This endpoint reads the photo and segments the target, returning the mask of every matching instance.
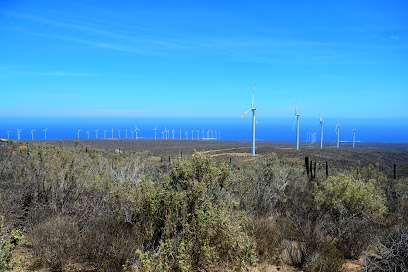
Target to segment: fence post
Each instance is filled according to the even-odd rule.
[[[394,169],[393,173],[394,171],[394,179],[398,178],[397,177],[397,166],[395,163],[393,166],[393,171]]]
[[[29,144],[28,143],[26,144],[27,148],[27,155],[30,155],[31,154],[29,150]]]
[[[328,177],[329,173],[328,164],[327,160],[326,162],[326,177]]]

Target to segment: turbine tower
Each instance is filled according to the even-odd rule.
[[[322,119],[322,115],[320,118],[320,130],[321,128],[320,137],[320,148],[324,147],[323,146],[323,123],[324,121]]]
[[[219,140],[221,140],[221,135],[220,130],[218,134]]]
[[[205,137],[204,136],[204,128],[202,131],[202,139],[203,141]]]
[[[197,140],[199,140],[199,130],[197,130]]]
[[[9,133],[10,135],[10,131],[7,131],[7,135],[8,139],[10,138]]]
[[[153,130],[155,134],[155,141],[156,139],[157,127],[158,127],[157,125],[155,129],[153,129]]]
[[[188,131],[185,132],[186,138],[187,141],[188,139]]]
[[[352,132],[353,138],[353,142],[352,146],[354,149],[355,145],[355,133],[356,129],[354,128],[354,124],[353,127]]]
[[[17,137],[19,141],[20,139],[20,131],[21,133],[22,129],[16,129],[17,131]]]
[[[112,132],[112,137],[111,137],[113,140],[114,133],[114,129],[112,127],[111,134]]]
[[[256,120],[255,115],[255,110],[257,110],[257,108],[254,108],[253,103],[254,105],[254,95],[255,91],[256,83],[255,83],[253,91],[252,101],[251,106],[251,108],[241,116],[241,120],[248,112],[252,111],[253,116],[252,117],[252,156],[255,156],[255,124]]]
[[[190,140],[194,140],[194,134],[195,130],[194,129],[191,131],[192,135],[192,139]]]
[[[106,139],[106,134],[107,130],[104,130],[104,139]]]
[[[31,130],[32,141],[34,139],[33,136],[33,132],[36,130]]]
[[[127,140],[127,135],[128,129],[126,129],[125,132],[125,137]]]
[[[82,130],[78,130],[77,132],[78,140],[80,137],[79,136],[79,132]]]
[[[43,131],[45,134],[44,133],[45,138],[43,139],[46,139],[46,134],[48,128],[44,129]]]
[[[293,124],[292,131],[293,131],[295,124],[296,121],[296,150],[300,149],[299,148],[299,118],[300,114],[297,113],[297,105],[295,105],[295,119]]]
[[[118,137],[120,140],[120,134],[121,130],[119,129],[118,128],[118,133],[119,137]]]
[[[86,131],[86,133],[89,140],[89,130]]]
[[[181,141],[182,138],[182,130],[180,128],[179,135]]]
[[[336,147],[339,148],[339,129],[340,125],[338,123],[338,118],[337,121],[336,128],[337,140]]]
[[[96,134],[96,139],[98,139],[98,130],[100,129],[95,129],[97,130],[94,130]]]
[[[172,132],[172,139],[174,140],[175,131],[173,127]]]
[[[136,132],[132,130],[131,133],[132,136],[131,136],[133,140],[134,136],[134,132]]]

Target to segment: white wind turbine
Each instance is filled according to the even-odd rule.
[[[195,130],[194,129],[190,132],[192,133],[192,137],[191,140],[194,140],[194,134]]]
[[[134,136],[134,132],[136,132],[132,130],[131,133],[131,137],[133,140]]]
[[[138,132],[140,129],[139,130],[135,124],[135,131],[136,141],[138,138]]]
[[[158,127],[157,125],[155,129],[153,129],[153,130],[155,134],[155,141],[156,139],[157,127]]]
[[[20,131],[21,133],[22,129],[16,129],[17,131],[17,137],[19,141],[20,139]]]
[[[337,121],[336,128],[337,140],[336,147],[339,148],[339,129],[340,125],[338,123],[338,118]]]
[[[188,131],[185,132],[186,138],[187,141],[188,139]]]
[[[120,140],[120,134],[121,130],[119,129],[118,128],[118,133],[119,137],[118,137]]]
[[[111,129],[112,137],[111,136],[112,140],[114,136],[114,129],[113,128]]]
[[[8,140],[10,137],[10,131],[8,129],[7,134]]]
[[[106,134],[107,130],[104,129],[104,139],[106,139]]]
[[[321,128],[320,137],[320,148],[324,147],[323,146],[323,122],[324,122],[322,118],[322,115],[320,118],[320,130]]]
[[[182,138],[182,130],[180,128],[179,135],[181,141]]]
[[[45,140],[46,138],[46,133],[48,129],[49,128],[47,128],[43,130],[44,134],[45,139],[44,137]]]
[[[352,146],[354,149],[355,145],[355,133],[356,129],[355,129],[353,124],[352,133],[353,141]]]
[[[199,140],[199,130],[197,130],[197,140]]]
[[[86,131],[87,137],[89,140],[89,130]]]
[[[300,149],[299,148],[299,118],[300,114],[297,113],[297,105],[295,105],[295,119],[293,124],[292,131],[293,131],[295,124],[296,121],[296,150]]]
[[[254,95],[255,91],[256,83],[255,83],[253,91],[252,102],[251,104],[251,108],[241,116],[241,120],[248,112],[252,111],[253,116],[252,117],[252,156],[255,156],[255,122],[256,124],[255,111],[257,110],[256,106],[254,109]]]
[[[213,130],[211,128],[211,138],[213,138]]]
[[[32,141],[34,139],[33,134],[35,130],[31,130]]]
[[[97,130],[94,130],[96,134],[96,139],[98,139],[98,133],[99,129],[95,129]]]
[[[207,140],[209,140],[209,133],[210,133],[208,129],[207,131]]]
[[[172,139],[174,140],[175,131],[173,127],[172,132]]]
[[[77,132],[78,140],[80,137],[79,132],[82,130],[78,130]]]
[[[127,140],[127,135],[128,129],[126,129],[125,132],[125,137]]]

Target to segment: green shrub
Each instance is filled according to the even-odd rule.
[[[315,185],[315,191],[314,191],[316,203],[331,210],[334,213],[339,215],[345,213],[349,216],[368,217],[375,219],[381,219],[387,211],[386,200],[381,190],[375,186],[375,180],[371,179],[367,181],[360,179],[356,179],[351,176],[348,176],[344,174],[339,174],[336,176],[331,176],[328,178]]]
[[[20,232],[21,231],[17,230],[8,231],[4,225],[4,218],[0,216],[0,271],[6,271],[10,268],[9,265],[9,261],[11,257],[13,251],[16,247],[18,243],[23,237]]]

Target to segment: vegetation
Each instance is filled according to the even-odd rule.
[[[75,265],[75,271],[237,271],[246,270],[260,263],[285,264],[309,271],[343,271],[346,259],[357,259],[364,253],[373,272],[384,264],[366,253],[374,251],[375,256],[381,256],[381,262],[396,263],[396,267],[402,267],[407,223],[407,180],[403,177],[393,181],[378,165],[357,163],[352,169],[335,168],[327,179],[323,173],[310,180],[306,175],[301,157],[269,152],[255,160],[234,159],[231,164],[220,156],[211,156],[205,152],[197,152],[187,156],[158,156],[147,151],[117,152],[102,149],[94,150],[77,142],[71,146],[65,141],[54,145],[39,144],[30,147],[31,154],[27,155],[25,147],[15,142],[9,149],[6,159],[0,161],[0,197],[1,232],[1,269],[8,269],[10,256],[24,233],[24,243],[28,245],[31,253],[49,271],[64,271]],[[389,260],[386,254],[391,248],[393,253]],[[400,226],[395,235],[392,231],[395,226]],[[404,241],[395,246],[390,241]]]

